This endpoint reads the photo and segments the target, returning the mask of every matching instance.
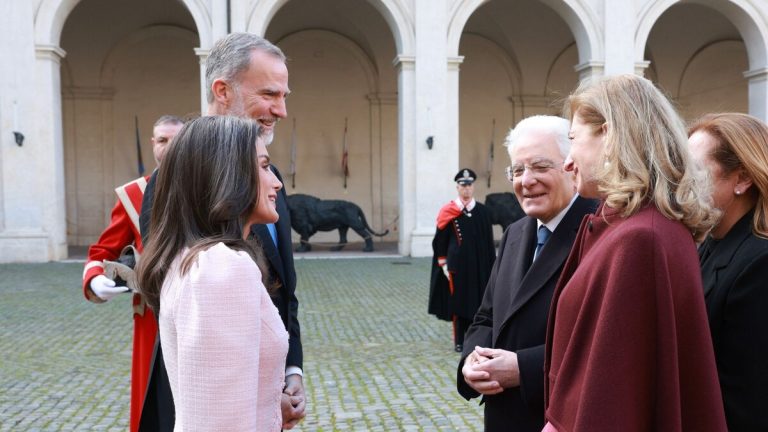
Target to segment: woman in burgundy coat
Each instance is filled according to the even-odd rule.
[[[713,342],[728,429],[732,432],[768,430],[768,276],[768,125],[751,116],[737,112],[705,115],[691,126],[689,142],[693,155],[708,168],[714,185],[713,196],[714,205],[723,212],[721,218],[699,250],[705,299]]]
[[[575,174],[579,196],[603,200],[595,215],[586,215],[554,293],[549,319],[545,359],[546,431],[570,432],[593,431],[665,431],[726,431],[704,301],[695,239],[700,239],[711,228],[718,212],[710,206],[705,173],[690,160],[685,127],[669,101],[646,79],[633,75],[620,75],[583,83],[569,98],[566,108],[571,120],[571,152],[564,167]]]

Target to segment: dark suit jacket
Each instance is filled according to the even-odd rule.
[[[277,248],[275,245],[265,225],[254,225],[251,232],[258,238],[270,266],[270,273],[282,286],[272,298],[289,333],[289,349],[286,362],[287,366],[303,367],[303,354],[300,336],[300,326],[298,320],[298,300],[295,294],[296,282],[291,236],[291,221],[290,214],[287,204],[285,187],[278,194],[276,203],[279,219],[275,225],[277,233]],[[274,172],[282,183],[282,178],[278,170],[272,165]]]
[[[702,261],[702,276],[707,310],[728,427],[730,432],[751,431],[768,431],[768,240],[757,237],[752,232],[753,213],[749,212],[719,241],[707,240],[700,249]]]
[[[270,264],[270,276],[277,279],[282,286],[272,298],[289,333],[289,349],[285,366],[303,367],[303,353],[300,338],[300,329],[298,319],[298,301],[295,295],[296,277],[293,259],[291,237],[290,214],[287,206],[285,189],[282,188],[276,200],[279,221],[275,224],[279,248],[276,247],[265,225],[252,226],[252,231],[258,237],[266,257]],[[143,432],[172,431],[175,421],[175,411],[170,386],[162,357],[159,336],[155,348],[155,352],[139,428]],[[149,234],[150,226],[150,218],[157,172],[155,170],[145,190],[140,217],[140,227],[144,245]],[[279,171],[273,166],[276,175],[282,181]]]
[[[536,261],[532,263],[537,240],[537,220],[526,216],[508,227],[501,240],[499,252],[488,283],[482,303],[465,337],[464,348],[457,372],[457,386],[459,393],[467,399],[479,396],[464,380],[461,370],[467,357],[476,346],[497,348],[517,352],[521,383],[519,387],[505,389],[501,394],[485,397],[485,431],[521,431],[540,432],[544,425],[544,349],[547,318],[553,291],[584,215],[594,212],[598,203],[578,196],[547,242]]]

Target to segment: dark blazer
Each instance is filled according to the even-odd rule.
[[[700,249],[704,293],[728,428],[730,432],[751,431],[768,431],[768,240],[757,237],[752,232],[753,212],[748,212],[719,242],[709,238]]]
[[[287,366],[303,367],[303,353],[300,336],[300,326],[298,320],[298,300],[295,294],[296,282],[291,236],[291,222],[290,214],[287,204],[285,187],[279,191],[276,203],[279,219],[275,224],[278,245],[276,247],[265,225],[254,225],[251,232],[258,238],[270,266],[271,277],[276,277],[281,286],[276,295],[272,297],[273,302],[278,309],[281,317],[289,333],[289,349],[286,362]],[[282,177],[276,167],[271,166],[281,183]]]
[[[276,203],[279,219],[275,225],[277,233],[278,247],[276,247],[265,225],[252,226],[252,231],[259,241],[270,266],[270,276],[277,279],[281,286],[276,295],[272,295],[273,302],[277,308],[289,334],[289,349],[285,366],[303,367],[303,353],[300,338],[300,328],[298,320],[298,301],[295,295],[296,279],[292,250],[290,216],[286,200],[286,193],[284,187],[278,194]],[[140,431],[173,431],[175,420],[175,411],[170,386],[162,357],[161,345],[158,337],[155,348],[155,352],[139,428]],[[157,172],[155,170],[145,190],[140,217],[140,227],[144,245],[148,236],[150,228],[150,218]],[[282,178],[278,170],[273,166],[271,167],[282,183]]]
[[[467,399],[479,396],[464,380],[461,370],[467,357],[476,346],[497,348],[517,352],[522,384],[518,387],[505,389],[501,394],[485,397],[485,431],[521,431],[540,432],[544,425],[544,349],[547,318],[553,291],[576,235],[583,216],[595,211],[598,202],[577,197],[573,204],[547,242],[536,261],[532,262],[537,240],[537,219],[528,217],[518,220],[507,228],[501,240],[499,252],[488,283],[482,303],[465,337],[464,348],[457,372],[457,387],[460,394]]]

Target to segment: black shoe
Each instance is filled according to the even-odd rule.
[[[457,352],[461,353],[463,350],[463,345],[461,344],[456,344],[454,349],[456,353]]]

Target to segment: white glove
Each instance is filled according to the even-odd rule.
[[[94,294],[106,302],[119,294],[131,291],[128,287],[122,286],[115,286],[115,282],[103,275],[98,275],[91,280],[90,287]]]
[[[448,278],[450,281],[450,277],[447,264],[444,264],[441,266],[444,274],[446,278]]]

